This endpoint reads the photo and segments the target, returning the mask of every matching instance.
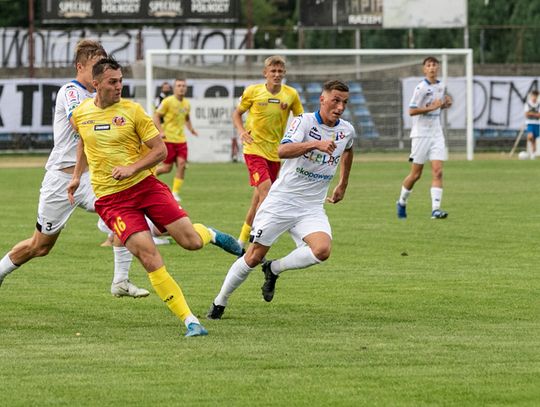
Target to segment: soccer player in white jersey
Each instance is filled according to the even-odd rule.
[[[441,209],[441,203],[443,191],[443,163],[447,158],[445,141],[441,125],[440,116],[442,109],[449,108],[452,103],[451,98],[445,94],[444,86],[437,78],[440,62],[434,57],[430,56],[423,61],[423,70],[425,77],[416,87],[409,105],[409,113],[412,117],[411,142],[411,153],[409,157],[411,164],[411,170],[402,183],[401,193],[396,205],[398,218],[405,219],[407,215],[406,210],[407,201],[415,183],[420,179],[426,161],[431,160],[432,178],[431,191],[432,207],[431,218],[436,219],[445,219],[449,214]]]
[[[524,106],[524,110],[526,119],[525,123],[527,127],[526,131],[527,133],[527,139],[529,143],[530,147],[529,155],[531,159],[536,159],[536,140],[540,135],[540,102],[538,99],[539,92],[536,90],[530,91],[530,93],[527,101]]]
[[[250,238],[251,243],[244,256],[240,257],[230,268],[218,295],[214,300],[207,317],[211,319],[221,319],[231,293],[239,287],[253,269],[262,262],[273,243],[285,232],[289,232],[297,245],[296,249],[283,258],[271,261],[265,261],[262,267],[265,279],[261,288],[263,297],[268,303],[273,299],[276,280],[284,270],[301,269],[326,261],[330,255],[332,238],[330,225],[323,206],[324,201],[335,204],[344,198],[353,159],[353,140],[356,132],[351,124],[340,118],[346,107],[349,95],[349,88],[344,82],[332,80],[325,83],[320,98],[320,110],[315,113],[307,113],[295,118],[279,145],[278,152],[279,157],[284,160],[279,176],[271,187],[268,195],[259,208],[256,213]],[[327,197],[329,185],[337,169],[340,164],[340,179],[331,196]]]
[[[0,286],[7,275],[25,263],[36,257],[46,256],[52,249],[66,223],[77,206],[93,212],[96,198],[91,186],[88,171],[83,175],[80,187],[76,195],[76,205],[71,205],[68,199],[67,190],[76,162],[76,154],[79,135],[72,129],[69,119],[74,109],[85,99],[94,96],[92,85],[92,66],[107,54],[99,42],[88,40],[80,40],[76,47],[75,54],[76,79],[62,86],[57,94],[53,127],[54,145],[45,167],[47,171],[41,186],[36,227],[32,237],[16,244],[0,261]],[[111,293],[115,296],[145,297],[149,295],[149,291],[137,287],[129,281],[128,274],[133,255],[119,243],[113,247],[115,267]]]

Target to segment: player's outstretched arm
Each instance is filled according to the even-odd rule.
[[[77,147],[76,163],[70,184],[67,186],[68,199],[73,206],[75,202],[74,194],[78,188],[80,184],[80,179],[83,173],[86,169],[88,165],[87,162],[87,158],[84,152],[84,141],[80,137]]]
[[[149,153],[134,163],[128,166],[118,166],[112,169],[112,175],[115,180],[120,180],[128,178],[139,172],[153,167],[165,159],[167,155],[167,150],[162,138],[158,135],[145,142],[145,145],[150,149]]]
[[[348,185],[348,181],[353,161],[353,149],[352,148],[345,150],[341,158],[340,169],[340,177],[339,182],[334,189],[331,197],[327,197],[327,202],[335,204],[343,199]]]

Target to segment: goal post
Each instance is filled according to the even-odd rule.
[[[406,112],[412,84],[423,77],[421,66],[422,60],[428,56],[436,56],[441,62],[440,79],[454,99],[454,104],[443,121],[450,151],[465,151],[468,160],[474,159],[473,104],[473,55],[471,49],[323,49],[191,50],[181,49],[173,50],[151,49],[146,51],[144,71],[145,89],[144,95],[136,95],[140,100],[144,99],[147,112],[153,112],[153,102],[159,85],[165,80],[171,81],[178,77],[187,78],[191,93],[187,97],[200,108],[201,115],[212,116],[221,114],[220,120],[209,120],[206,127],[222,132],[213,139],[235,137],[230,115],[244,88],[249,84],[265,82],[262,74],[264,58],[273,55],[282,55],[287,61],[286,82],[298,90],[306,112],[317,109],[321,86],[324,81],[330,79],[341,79],[350,85],[350,100],[344,117],[356,127],[360,148],[378,151],[401,150],[407,147],[410,122]],[[211,107],[204,113],[205,106]]]

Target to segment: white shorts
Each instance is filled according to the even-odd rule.
[[[47,171],[43,180],[40,192],[37,221],[36,228],[42,233],[48,235],[54,235],[60,232],[65,226],[69,218],[75,209],[79,206],[89,211],[93,212],[96,198],[91,185],[88,171],[81,176],[80,185],[75,194],[75,205],[71,205],[68,199],[67,188],[73,175],[56,170],[52,171]]]
[[[250,239],[251,242],[255,242],[265,246],[271,246],[284,232],[289,231],[293,239],[298,247],[304,245],[304,237],[312,233],[319,232],[324,232],[332,238],[331,228],[326,214],[322,205],[308,210],[304,210],[300,213],[297,211],[292,211],[288,208],[276,209],[278,205],[265,205],[266,200],[258,210],[254,219]]]
[[[432,161],[436,160],[443,161],[447,161],[447,152],[444,137],[442,136],[435,137],[417,137],[411,138],[411,153],[409,157],[409,161],[416,164],[424,164],[427,160]]]

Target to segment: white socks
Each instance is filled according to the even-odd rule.
[[[12,262],[7,253],[0,261],[0,281],[4,279],[8,274],[19,267]]]
[[[228,299],[233,292],[246,280],[253,268],[249,267],[242,256],[231,266],[222,285],[220,292],[214,300],[214,305],[227,306]],[[272,261],[271,266],[272,272],[277,275],[285,270],[305,268],[315,264],[321,263],[321,260],[317,259],[311,250],[309,246],[301,246],[293,251],[282,259]]]
[[[113,283],[118,283],[122,281],[127,280],[129,276],[129,271],[133,257],[133,256],[126,247],[122,246],[123,247],[113,247],[114,257],[114,270]]]
[[[413,190],[409,190],[403,186],[401,187],[401,191],[399,199],[399,204],[402,206],[406,206],[408,198],[412,191]]]
[[[226,306],[228,299],[233,292],[244,282],[253,268],[249,267],[242,256],[233,263],[228,272],[222,285],[220,292],[214,301],[214,305]]]
[[[188,325],[189,327],[189,324],[194,322],[195,323],[200,324],[200,322],[197,317],[192,314],[188,315],[184,321],[184,323],[187,329]]]
[[[442,188],[434,187],[432,187],[431,190],[432,207],[432,211],[435,210],[440,209],[441,205],[443,190]]]
[[[306,268],[312,265],[317,264],[321,262],[313,253],[309,246],[302,246],[297,248],[290,253],[286,256],[280,259],[272,261],[271,265],[271,269],[274,274],[279,275],[282,271],[294,269],[299,269]]]

